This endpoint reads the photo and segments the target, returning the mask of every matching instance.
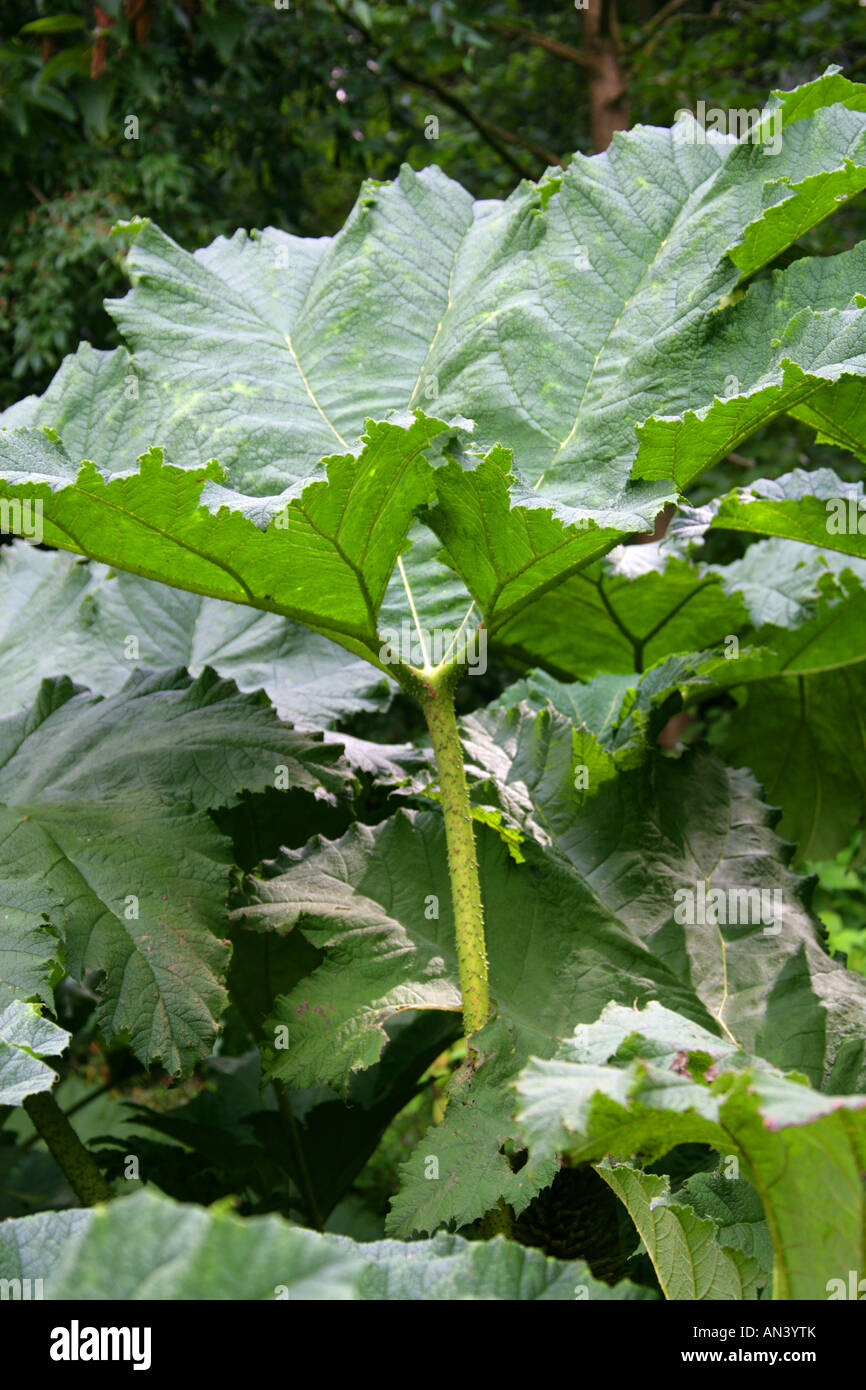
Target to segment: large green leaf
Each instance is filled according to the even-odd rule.
[[[0,719],[0,888],[4,928],[0,948],[0,980],[5,998],[44,996],[45,964],[59,959],[76,979],[89,969],[106,972],[96,1019],[110,1036],[125,1032],[143,1060],[160,1057],[169,1071],[181,1069],[210,1048],[225,1000],[223,981],[228,951],[218,936],[227,928],[228,846],[206,813],[208,808],[234,805],[242,791],[274,787],[276,769],[283,769],[286,783],[331,797],[352,782],[337,749],[278,723],[263,695],[244,695],[208,670],[193,683],[183,671],[133,676],[120,694],[103,699],[78,691],[65,679],[44,682],[33,708]],[[46,927],[46,920],[63,936],[62,945]]]
[[[583,1262],[555,1260],[502,1239],[480,1243],[449,1236],[418,1244],[384,1241],[363,1244],[293,1226],[276,1216],[241,1219],[220,1205],[210,1209],[171,1201],[161,1194],[146,1190],[96,1210],[51,1212],[6,1221],[0,1227],[0,1278],[43,1281],[41,1292],[46,1299],[102,1300],[285,1300],[290,1301],[401,1300],[647,1300],[655,1294],[624,1281],[614,1289],[594,1279]]]
[[[678,1189],[673,1200],[691,1207],[698,1215],[711,1218],[714,1222],[719,1243],[742,1252],[757,1262],[763,1274],[765,1284],[771,1282],[773,1258],[772,1239],[758,1193],[744,1178],[732,1176],[730,1172],[718,1171],[695,1173]]]
[[[739,1300],[755,1298],[763,1282],[759,1264],[735,1248],[728,1250],[718,1241],[714,1222],[696,1215],[691,1207],[671,1200],[668,1178],[642,1172],[627,1163],[616,1164],[602,1163],[596,1169],[624,1204],[636,1226],[655,1270],[665,1297],[672,1300]]]
[[[269,1072],[295,1084],[343,1084],[348,1075],[377,1061],[387,1038],[382,1027],[388,1017],[412,1008],[460,1009],[456,955],[442,819],[434,813],[401,812],[377,827],[354,826],[337,842],[314,839],[303,850],[286,852],[269,866],[269,878],[249,880],[247,902],[235,910],[235,921],[258,931],[286,931],[297,926],[312,944],[326,951],[325,962],[281,1000],[265,1032],[285,1024],[292,1044],[271,1054]],[[526,842],[524,864],[516,865],[495,832],[482,827],[478,835],[481,882],[486,905],[492,987],[501,1015],[522,1032],[529,1047],[544,1047],[578,1012],[597,1013],[613,990],[646,989],[651,978],[661,990],[672,983],[664,970],[657,975],[655,959],[601,905],[564,860]],[[627,985],[620,983],[624,971],[632,977]],[[335,973],[328,960],[343,967]]]
[[[856,664],[810,675],[796,671],[735,691],[739,703],[721,727],[713,731],[712,744],[729,764],[748,766],[760,780],[766,800],[783,808],[779,830],[797,844],[800,859],[831,858],[849,843],[853,832],[866,818],[866,736],[862,716],[866,694],[866,659]]]
[[[630,531],[648,530],[662,503],[774,414],[820,404],[821,415],[866,372],[863,249],[824,261],[803,259],[738,293],[738,285],[866,183],[864,89],[831,72],[791,94],[774,94],[768,128],[772,151],[750,138],[689,140],[683,126],[618,134],[608,152],[521,186],[504,202],[477,202],[438,170],[403,171],[393,184],[368,183],[339,235],[309,242],[275,231],[220,240],[190,256],[147,222],[136,222],[129,265],[135,288],[110,308],[131,349],[68,359],[43,399],[22,402],[7,413],[0,462],[7,498],[39,499],[49,542],[181,587],[282,613],[337,637],[357,654],[374,650],[377,611],[402,542],[419,507],[496,634],[526,607]],[[417,412],[423,406],[443,420],[474,421],[473,441]]]
[[[842,390],[852,391],[854,379],[863,376],[863,292],[866,252],[862,246],[836,257],[799,259],[786,269],[754,283],[733,309],[716,315],[706,339],[709,360],[698,359],[694,373],[703,384],[708,403],[672,419],[651,418],[637,429],[640,443],[634,475],[650,479],[672,478],[685,489],[704,468],[710,451],[715,462],[781,410],[792,412],[818,394],[832,399]],[[822,281],[833,288],[822,307],[816,307],[816,288]],[[710,402],[713,378],[715,373],[715,399]],[[723,363],[728,374],[718,376]]]
[[[88,1213],[89,1221],[72,1223],[73,1213],[59,1213],[56,1225],[37,1216],[3,1223],[0,1247],[11,1265],[17,1248],[26,1250],[26,1259],[20,1261],[26,1277],[45,1279],[44,1296],[51,1299],[100,1300],[273,1299],[278,1296],[290,1299],[340,1301],[355,1298],[361,1264],[351,1248],[340,1248],[337,1242],[271,1216],[241,1220],[224,1205],[209,1209],[176,1203],[159,1194],[144,1190]],[[38,1222],[35,1241],[28,1241],[29,1223]]]
[[[777,571],[776,592],[780,601],[778,613],[770,611],[763,622],[735,649],[716,659],[699,662],[700,673],[718,688],[733,688],[783,677],[794,679],[854,668],[866,658],[864,623],[866,619],[866,561],[792,541],[772,540],[751,545],[739,568],[748,568],[755,584],[771,583],[770,571]]]
[[[139,664],[153,669],[184,665],[196,676],[207,666],[234,680],[241,690],[265,689],[280,718],[321,730],[354,713],[384,709],[395,686],[365,662],[348,656],[342,648],[284,618],[158,584],[124,572],[116,574],[96,563],[84,564],[61,552],[50,553],[19,543],[0,549],[0,709],[11,710],[31,701],[42,678],[64,674],[102,694],[118,692]],[[51,632],[51,643],[33,643],[33,629]]]
[[[753,778],[745,771],[731,771],[704,750],[694,750],[675,760],[656,754],[633,772],[603,770],[592,796],[575,786],[575,768],[581,764],[593,774],[579,729],[551,709],[535,714],[521,707],[473,716],[463,723],[470,764],[497,774],[505,814],[536,839],[552,840],[609,909],[636,933],[693,989],[720,1024],[743,1045],[782,1065],[804,1071],[816,1084],[829,1073],[846,1043],[859,1047],[858,1075],[866,1085],[866,981],[829,958],[822,946],[820,925],[808,910],[808,883],[787,868],[792,850],[772,830],[777,816],[761,801]],[[708,905],[715,891],[721,900],[717,924]],[[491,795],[489,780],[481,788]]]
[[[639,672],[672,652],[690,652],[721,644],[727,635],[749,631],[760,613],[755,611],[748,582],[726,568],[696,564],[664,542],[616,548],[610,555],[579,572],[556,589],[556,605],[543,599],[498,632],[497,641],[505,653],[540,666],[565,679],[585,680],[598,674]]]
[[[527,840],[517,865],[495,831],[482,826],[477,837],[493,997],[500,1017],[477,1037],[482,1065],[470,1065],[455,1079],[444,1123],[426,1136],[406,1167],[404,1190],[392,1211],[392,1230],[406,1234],[454,1219],[461,1225],[481,1215],[503,1195],[519,1210],[553,1174],[526,1169],[513,1173],[501,1150],[512,1130],[507,1082],[530,1052],[546,1056],[577,1019],[596,1018],[609,999],[662,998],[709,1024],[710,1020],[689,984],[682,984],[602,905],[564,859]],[[251,883],[251,899],[234,916],[248,928],[270,932],[294,929],[325,952],[323,963],[280,999],[267,1027],[269,1073],[299,1087],[319,1082],[345,1086],[352,1073],[375,1064],[385,1044],[387,1018],[408,1009],[459,1010],[461,1002],[442,820],[437,813],[401,813],[376,828],[354,827],[337,843],[314,840],[303,850],[283,854],[270,868],[271,877]],[[427,1155],[437,1158],[437,1178],[430,1180]]]
[[[846,1279],[849,1269],[862,1269],[866,1255],[866,1096],[822,1096],[795,1076],[789,1077],[654,1003],[641,1011],[612,1004],[595,1025],[578,1027],[554,1060],[533,1060],[517,1080],[518,1119],[532,1155],[539,1159],[564,1151],[578,1161],[632,1155],[653,1161],[681,1143],[707,1143],[729,1158],[734,1157],[761,1196],[774,1244],[774,1298],[827,1298],[830,1279]]]
[[[456,1235],[441,1234],[428,1241],[412,1243],[390,1240],[356,1245],[356,1253],[369,1262],[360,1278],[360,1296],[365,1299],[410,1301],[482,1299],[588,1301],[654,1300],[655,1292],[623,1280],[613,1287],[594,1278],[585,1262],[546,1258],[537,1251],[499,1237],[489,1241],[467,1241]]]
[[[497,635],[497,645],[524,662],[537,663],[562,680],[591,678],[599,672],[639,672],[671,655],[724,647],[730,673],[744,670],[739,647],[775,647],[781,631],[797,632],[832,606],[837,626],[832,641],[836,664],[863,656],[856,614],[840,635],[841,604],[859,596],[866,570],[860,562],[827,549],[779,539],[755,542],[742,558],[721,566],[692,557],[676,535],[659,543],[619,547],[557,588],[557,607],[543,601],[530,607]],[[691,518],[673,520],[676,530],[693,536],[697,526]],[[844,580],[844,567],[854,568],[856,579]],[[801,648],[800,638],[788,640],[788,649]],[[731,684],[732,676],[722,677],[719,663],[720,684]]]
[[[358,457],[348,453],[324,459],[320,476],[299,493],[261,499],[236,493],[222,485],[222,472],[215,462],[174,467],[160,446],[126,462],[125,469],[107,469],[104,475],[91,463],[75,463],[53,430],[0,436],[0,466],[16,495],[34,496],[44,509],[43,537],[48,543],[90,555],[145,577],[295,618],[342,641],[349,649],[374,659],[380,645],[376,636],[376,616],[416,507],[431,494],[430,469],[422,458],[423,449],[446,427],[421,415],[411,423],[371,423]]]
[[[810,471],[798,469],[777,479],[761,479],[698,508],[685,509],[686,518],[681,528],[688,534],[702,534],[705,529],[728,529],[789,538],[861,558],[866,557],[866,506],[862,482],[845,482],[830,468],[821,468]]]
[[[836,853],[866,814],[859,713],[866,649],[866,570],[862,559],[790,540],[773,539],[751,545],[743,559],[724,567],[668,561],[658,573],[650,556],[648,576],[638,564],[636,579],[611,579],[609,611],[584,610],[581,643],[569,641],[570,623],[547,645],[558,661],[591,673],[608,643],[610,665],[629,664],[629,647],[619,628],[629,622],[632,635],[646,630],[657,612],[664,622],[647,649],[654,657],[669,647],[684,654],[662,659],[641,674],[596,677],[587,684],[562,683],[544,672],[534,672],[504,691],[495,706],[506,709],[525,698],[538,710],[548,702],[579,725],[585,723],[603,746],[603,753],[588,739],[580,760],[590,769],[593,786],[647,742],[680,703],[697,704],[726,690],[736,698],[737,709],[711,727],[711,743],[730,764],[748,766],[761,781],[766,799],[783,810],[780,832],[797,844],[800,859]],[[699,607],[701,588],[713,597],[715,631],[704,625]],[[684,653],[690,635],[696,641],[717,639],[717,650]],[[539,630],[530,640],[541,646],[545,638]],[[660,588],[647,588],[647,579],[661,580]],[[646,649],[636,636],[635,656]],[[735,608],[742,601],[748,620]],[[617,564],[611,556],[600,568]]]

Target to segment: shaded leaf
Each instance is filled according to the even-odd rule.
[[[606,1162],[597,1165],[597,1171],[625,1205],[637,1228],[655,1270],[665,1297],[672,1300],[746,1300],[755,1298],[763,1281],[759,1265],[736,1249],[726,1249],[718,1240],[714,1221],[697,1216],[692,1208],[671,1200],[668,1178],[641,1172],[628,1163],[610,1164]]]
[[[772,830],[778,816],[762,802],[750,773],[730,770],[704,750],[692,750],[676,760],[655,754],[641,767],[603,779],[590,798],[574,787],[573,725],[549,708],[536,715],[519,708],[477,715],[463,721],[470,760],[496,770],[507,813],[534,838],[554,843],[606,906],[647,944],[696,994],[724,1029],[743,1045],[786,1067],[796,1067],[817,1084],[830,1072],[842,1048],[866,1029],[866,987],[862,977],[830,959],[823,949],[821,926],[808,910],[809,884],[787,868],[792,853]],[[862,1058],[853,1065],[865,1082]]]
[[[503,1195],[520,1210],[553,1172],[513,1171],[500,1150],[513,1131],[506,1083],[530,1051],[545,1055],[578,1018],[596,1017],[610,998],[664,997],[710,1022],[689,985],[681,985],[595,898],[564,860],[527,841],[523,863],[517,865],[495,831],[481,825],[477,837],[493,997],[500,1017],[477,1037],[481,1066],[469,1066],[453,1080],[444,1122],[428,1134],[404,1169],[404,1189],[392,1208],[391,1230],[407,1235],[453,1219],[462,1225],[481,1215]],[[270,867],[271,877],[251,883],[248,905],[237,909],[234,920],[263,933],[294,929],[325,952],[323,963],[279,1000],[267,1027],[267,1071],[296,1087],[324,1082],[336,1087],[378,1060],[386,1041],[385,1022],[408,1009],[459,1010],[461,1003],[442,821],[436,813],[400,813],[378,827],[355,826],[335,844],[313,840],[304,850],[284,854]],[[425,1177],[425,1155],[437,1158],[439,1179]]]
[[[20,543],[0,549],[0,644],[5,655],[0,673],[0,707],[10,710],[30,701],[44,677],[66,674],[96,692],[110,695],[120,690],[138,664],[152,668],[184,666],[197,676],[207,665],[246,691],[264,688],[281,719],[316,729],[326,728],[349,715],[386,708],[394,685],[333,643],[281,617],[155,583],[127,573],[114,574],[100,564],[83,565],[62,552],[48,553]],[[33,643],[33,628],[51,631],[51,644]]]
[[[787,1076],[653,1002],[642,1011],[611,1005],[595,1025],[578,1027],[554,1060],[533,1060],[517,1080],[518,1117],[531,1152],[538,1159],[563,1151],[579,1162],[611,1155],[656,1159],[681,1142],[709,1143],[724,1155],[736,1156],[745,1175],[761,1195],[774,1247],[774,1299],[826,1299],[832,1280],[863,1266],[866,1140],[866,1096],[821,1096],[796,1077]]]
[[[206,814],[206,808],[234,804],[243,790],[273,785],[275,766],[285,767],[287,779],[333,798],[349,781],[337,750],[277,722],[262,695],[243,695],[208,671],[193,683],[184,672],[134,675],[120,694],[103,699],[76,690],[67,679],[44,682],[34,707],[0,720],[0,805],[3,932],[0,969],[7,997],[18,991],[39,992],[38,969],[61,958],[67,971],[79,980],[87,969],[106,972],[96,1019],[110,1037],[125,1033],[143,1060],[161,1057],[168,1071],[179,1070],[210,1049],[225,1000],[226,945],[214,934],[225,930],[229,857],[226,843]],[[62,945],[45,927],[46,918],[62,937]]]

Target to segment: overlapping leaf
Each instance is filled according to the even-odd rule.
[[[839,606],[866,577],[866,571],[859,562],[826,549],[779,539],[755,542],[742,558],[723,565],[706,563],[690,555],[680,539],[686,525],[694,536],[695,522],[673,521],[678,534],[659,543],[618,547],[600,562],[586,568],[556,589],[556,605],[535,604],[498,633],[496,640],[505,653],[542,668],[566,682],[570,679],[587,680],[599,673],[641,672],[669,655],[716,648],[729,659],[733,650],[729,638],[736,637],[738,646],[775,646],[781,630],[797,631],[817,615],[819,599],[835,609],[834,622],[842,615]],[[835,634],[834,647],[846,661],[862,658],[862,643],[842,645]],[[844,585],[840,574],[847,565],[853,568],[856,582]],[[855,634],[856,618],[843,636]],[[743,671],[741,662],[731,664],[731,671]]]
[[[578,730],[560,716],[516,711],[474,717],[463,722],[471,776],[488,775],[475,789],[483,805],[485,787],[524,836],[517,865],[492,829],[479,832],[492,984],[501,1017],[478,1037],[483,1066],[455,1077],[445,1121],[428,1134],[407,1164],[389,1223],[397,1235],[472,1219],[504,1196],[518,1211],[551,1175],[530,1165],[513,1173],[501,1149],[512,1131],[505,1084],[527,1049],[543,1056],[577,1009],[599,1010],[605,991],[639,997],[624,961],[615,980],[598,959],[610,950],[593,915],[578,899],[587,883],[619,921],[645,940],[686,989],[737,1040],[820,1081],[837,1065],[853,1085],[866,1079],[866,987],[823,951],[818,926],[805,907],[804,884],[785,867],[790,853],[771,830],[775,816],[757,799],[753,780],[700,753],[675,761],[659,759],[631,774],[615,768],[589,799],[575,785],[575,766],[584,755]],[[287,1048],[273,1053],[273,1070],[296,1085],[322,1078],[336,1084],[349,1069],[372,1065],[384,1044],[383,1022],[406,1007],[457,1008],[457,974],[448,901],[439,821],[422,816],[351,833],[338,845],[314,844],[279,861],[239,920],[265,931],[297,925],[307,939],[326,950],[325,962],[285,997],[269,1026],[287,1029]],[[743,921],[680,920],[677,895],[701,890],[749,905]],[[574,960],[581,982],[569,985],[570,938],[576,929]],[[564,877],[557,852],[566,854],[581,877]],[[428,1176],[431,1156],[445,1181]],[[584,924],[557,936],[566,920]],[[546,985],[536,976],[549,968],[555,973]],[[544,920],[538,939],[532,924]]]
[[[41,1058],[61,1055],[69,1042],[70,1034],[42,1016],[38,1006],[17,1000],[0,1009],[0,1105],[17,1106],[27,1097],[36,1093],[50,1090],[56,1079],[56,1072]]]
[[[682,1142],[706,1143],[737,1160],[762,1199],[774,1245],[774,1298],[827,1298],[829,1282],[863,1266],[866,1199],[866,1096],[824,1096],[722,1040],[679,1018],[657,1003],[641,1011],[612,1005],[594,1025],[579,1027],[553,1060],[533,1060],[517,1080],[518,1116],[531,1153],[538,1158],[565,1151],[580,1162],[610,1155],[657,1159]]]
[[[726,1249],[717,1239],[713,1221],[699,1217],[689,1206],[672,1201],[667,1178],[643,1172],[626,1163],[615,1164],[603,1163],[596,1169],[626,1207],[636,1226],[655,1270],[665,1297],[674,1300],[753,1300],[764,1281],[758,1263],[735,1248]]]
[[[158,446],[104,476],[92,463],[75,464],[58,436],[50,431],[0,435],[0,468],[15,499],[25,494],[44,509],[43,539],[50,544],[80,552],[149,578],[291,617],[340,640],[347,648],[375,660],[377,613],[416,507],[431,495],[430,468],[421,458],[425,446],[444,430],[442,423],[420,416],[410,424],[372,423],[357,457],[348,453],[324,459],[320,480],[311,481],[301,494],[257,499],[224,488],[218,464],[176,467]]]
[[[177,1203],[160,1194],[144,1190],[87,1213],[59,1212],[5,1222],[0,1235],[0,1258],[16,1277],[43,1278],[45,1298],[85,1300],[287,1299],[341,1301],[354,1299],[362,1264],[350,1248],[273,1216],[242,1220],[224,1206],[212,1208]]]
[[[807,883],[787,869],[791,851],[772,830],[777,817],[761,800],[750,773],[731,770],[703,750],[673,760],[655,754],[637,770],[603,778],[590,799],[575,784],[575,768],[583,754],[575,726],[551,709],[535,715],[519,707],[508,712],[491,712],[464,720],[468,756],[475,767],[496,770],[507,814],[537,839],[552,840],[611,911],[641,937],[700,998],[711,1014],[743,1045],[784,1066],[797,1068],[819,1084],[849,1043],[857,1057],[846,1054],[846,1065],[853,1068],[851,1084],[866,1084],[866,981],[830,959],[821,944],[820,924],[808,911]],[[716,916],[712,895],[719,893]]]
[[[365,1299],[404,1300],[506,1299],[511,1300],[613,1301],[654,1300],[654,1291],[623,1280],[613,1287],[594,1278],[585,1262],[546,1258],[539,1252],[499,1237],[491,1241],[465,1241],[458,1236],[441,1234],[429,1241],[412,1243],[390,1240],[356,1245],[356,1253],[369,1262],[360,1279],[360,1296]]]
[[[866,183],[864,89],[831,72],[793,93],[773,95],[765,139],[690,139],[686,126],[618,134],[607,153],[520,187],[504,203],[478,203],[438,171],[403,171],[391,186],[368,182],[339,236],[310,242],[272,231],[249,238],[240,233],[189,256],[147,222],[133,225],[132,292],[111,307],[132,354],[82,352],[66,362],[44,398],[11,408],[0,454],[5,497],[43,503],[45,539],[154,579],[292,616],[366,654],[374,645],[378,607],[414,512],[420,506],[495,633],[569,574],[607,550],[623,532],[648,529],[662,503],[776,412],[810,410],[824,418],[866,372],[865,258],[861,248],[826,261],[802,260],[735,295],[736,286]],[[475,423],[474,443],[457,440],[451,462],[440,463],[447,432],[416,410]]]
[[[744,1178],[733,1176],[729,1159],[721,1170],[692,1174],[677,1192],[673,1200],[693,1208],[697,1215],[710,1218],[714,1222],[719,1244],[733,1248],[754,1259],[760,1267],[765,1285],[771,1282],[773,1258],[772,1240],[758,1193]]]
[[[105,1300],[261,1300],[296,1301],[497,1299],[501,1300],[652,1300],[654,1293],[624,1281],[614,1289],[594,1279],[583,1261],[559,1261],[501,1239],[474,1244],[453,1235],[416,1245],[392,1241],[362,1243],[293,1226],[276,1216],[241,1219],[224,1208],[180,1204],[147,1189],[104,1208],[43,1213],[7,1221],[0,1228],[0,1278],[43,1281],[42,1294],[46,1299]]]
[[[382,1024],[393,1014],[414,1008],[459,1009],[456,954],[442,820],[436,813],[401,812],[377,827],[355,826],[337,843],[315,840],[302,850],[287,852],[269,866],[270,877],[250,881],[249,901],[235,911],[235,921],[254,930],[285,931],[297,926],[308,940],[326,951],[325,963],[282,999],[265,1031],[282,1024],[288,1028],[292,1046],[271,1051],[270,1073],[296,1084],[343,1084],[348,1075],[377,1061],[386,1040]],[[527,862],[516,866],[496,833],[484,828],[477,832],[482,888],[487,909],[488,949],[500,1015],[523,1034],[526,1046],[539,1049],[560,1032],[575,1009],[585,1014],[600,1009],[611,988],[620,993],[623,974],[631,976],[626,989],[647,987],[652,978],[663,991],[674,984],[651,956],[599,903],[562,858],[544,855],[527,842]],[[681,1003],[688,1004],[688,990],[680,989]]]
[[[622,562],[616,554],[577,577],[591,597],[593,580],[604,588],[606,607],[588,602],[582,613],[580,645],[548,628],[555,664],[570,662],[581,673],[591,673],[608,644],[610,665],[625,665],[646,651],[658,664],[632,676],[601,675],[584,685],[563,684],[542,671],[533,673],[504,692],[496,704],[504,709],[525,698],[537,709],[548,703],[590,730],[603,746],[604,754],[588,739],[581,762],[597,765],[591,776],[595,786],[606,769],[624,765],[630,749],[649,748],[644,735],[664,722],[653,711],[673,712],[679,701],[695,705],[725,690],[737,700],[737,709],[711,729],[712,743],[731,765],[750,767],[762,784],[766,800],[782,809],[781,833],[796,843],[801,858],[837,852],[866,813],[859,711],[866,659],[866,570],[863,559],[791,540],[773,539],[752,544],[742,559],[724,566],[702,565],[666,554],[667,546],[631,547],[639,558]],[[715,643],[716,651],[688,650],[689,638]],[[546,638],[539,629],[528,639],[541,645]],[[662,652],[683,653],[659,659]]]
[[[0,720],[0,869],[3,932],[0,941],[0,978],[6,999],[45,995],[45,965],[59,959],[77,979],[89,968],[106,972],[97,1018],[110,1036],[124,1032],[143,1059],[161,1057],[169,1071],[187,1065],[210,1047],[225,999],[223,980],[227,957],[224,906],[228,885],[229,848],[206,813],[208,808],[233,805],[243,791],[275,786],[275,770],[284,769],[286,783],[332,798],[351,781],[337,749],[278,723],[262,695],[244,695],[206,670],[194,683],[182,672],[133,676],[120,694],[103,699],[78,691],[65,679],[44,682],[34,707]]]
[[[721,727],[713,732],[712,743],[729,764],[750,767],[762,783],[765,799],[783,809],[780,831],[797,844],[801,859],[831,857],[848,844],[854,831],[866,818],[866,732],[861,721],[866,695],[866,661],[821,673],[807,674],[795,671],[736,691],[738,705]]]
[[[734,491],[699,508],[684,509],[684,518],[678,529],[686,535],[700,535],[707,529],[729,529],[788,538],[842,552],[850,556],[866,557],[866,504],[862,482],[845,482],[830,468],[821,468],[810,471],[798,469],[777,479],[762,479]]]
[[[64,674],[103,695],[118,692],[139,664],[150,669],[184,666],[197,676],[206,665],[235,681],[242,691],[264,688],[281,719],[321,730],[354,713],[385,709],[395,686],[363,661],[349,657],[341,647],[283,618],[158,584],[124,572],[115,574],[95,562],[85,566],[62,552],[49,553],[18,543],[0,550],[0,708],[7,712],[31,701],[42,678]],[[51,643],[33,643],[33,630],[51,632]]]
[[[503,1194],[519,1210],[553,1174],[528,1168],[514,1174],[500,1151],[512,1130],[506,1083],[529,1052],[546,1055],[578,1017],[595,1018],[609,999],[662,997],[709,1023],[709,1018],[689,985],[683,985],[605,909],[564,860],[528,842],[521,847],[525,862],[516,865],[496,832],[483,826],[477,834],[493,997],[500,1017],[477,1038],[483,1065],[468,1068],[455,1082],[445,1121],[423,1140],[406,1169],[404,1189],[392,1212],[392,1230],[403,1235],[455,1219],[461,1225],[483,1214]],[[270,1041],[269,1071],[298,1087],[318,1082],[344,1086],[350,1073],[372,1065],[383,1051],[386,1019],[406,1009],[459,1010],[460,995],[442,822],[436,813],[402,813],[376,828],[355,827],[337,843],[316,842],[273,863],[271,877],[254,883],[254,899],[236,913],[237,922],[261,931],[297,930],[326,953],[321,965],[281,998],[264,1034]],[[425,1156],[437,1158],[438,1179],[425,1177]]]

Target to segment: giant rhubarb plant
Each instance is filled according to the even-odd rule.
[[[684,505],[684,490],[774,416],[792,415],[859,459],[866,456],[866,245],[828,257],[781,255],[866,183],[866,90],[833,71],[794,92],[773,94],[764,117],[781,140],[711,136],[690,122],[616,135],[609,151],[481,204],[435,168],[364,186],[347,224],[333,239],[242,232],[190,254],[144,219],[127,224],[131,292],[108,306],[127,346],[68,358],[45,394],[10,408],[0,434],[0,498],[12,525],[92,564],[17,546],[0,567],[6,658],[0,670],[0,881],[0,1067],[12,1067],[9,1105],[24,1102],[84,1203],[105,1194],[91,1158],[55,1125],[42,1055],[58,1050],[58,1030],[38,1017],[62,975],[100,971],[96,1021],[103,1034],[178,1075],[209,1056],[228,996],[256,1038],[274,1099],[253,1114],[248,1140],[263,1165],[280,1122],[303,1218],[320,1227],[461,1017],[468,1051],[449,1083],[447,1110],[406,1163],[388,1223],[396,1237],[485,1224],[514,1234],[563,1161],[591,1163],[627,1206],[667,1297],[753,1297],[774,1278],[777,1297],[814,1296],[863,1255],[862,1184],[866,1090],[866,983],[830,956],[751,768],[804,856],[836,853],[866,805],[866,777],[854,758],[835,769],[840,718],[862,738],[864,542],[856,521],[862,488],[821,469],[757,483],[698,509]],[[262,1226],[262,1237],[325,1296],[382,1296],[400,1246],[345,1246]],[[742,1200],[771,1240],[744,1245],[694,1176],[680,1194],[628,1161],[658,1159],[684,1140],[740,1156]],[[420,704],[430,749],[374,745],[334,730],[351,715],[384,707],[398,688]],[[722,692],[739,710],[706,748],[664,758],[655,740],[672,707]],[[805,1259],[785,1245],[799,1190],[769,1181],[805,1133],[826,1204]],[[123,1235],[125,1202],[102,1226],[69,1216],[53,1238],[60,1292]],[[454,689],[493,652],[526,672],[491,708],[457,722]],[[219,1244],[234,1239],[231,1222],[134,1199],[127,1217]],[[454,1236],[432,1242],[418,1288],[463,1288],[473,1256]],[[490,1288],[554,1288],[560,1273],[517,1264],[496,1245]],[[705,532],[723,527],[767,536],[726,566],[699,560]],[[339,1174],[321,1146],[338,1094],[358,1159]],[[306,797],[306,831],[281,848],[273,791]],[[357,813],[362,779],[391,793],[384,819]],[[144,1263],[135,1276],[167,1298],[195,1286],[181,1269],[162,1283]],[[630,547],[668,504],[680,508],[664,542]],[[181,1132],[160,1116],[143,1122],[195,1148],[196,1114]],[[225,916],[228,867],[251,870]],[[759,916],[725,916],[730,902],[760,903]],[[814,1264],[828,1228],[840,1233],[830,1256]],[[828,502],[855,526],[828,526]],[[832,778],[835,804],[815,808]]]

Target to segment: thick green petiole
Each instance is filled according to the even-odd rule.
[[[488,1021],[490,1005],[482,902],[473,822],[454,704],[454,691],[459,674],[457,663],[432,669],[412,669],[411,689],[422,706],[431,739],[439,778],[446,837],[465,1030],[468,1036],[477,1031]]]
[[[82,1205],[89,1206],[112,1199],[112,1192],[92,1157],[83,1144],[51,1093],[46,1091],[31,1095],[23,1101],[23,1105],[36,1130],[48,1148]]]

